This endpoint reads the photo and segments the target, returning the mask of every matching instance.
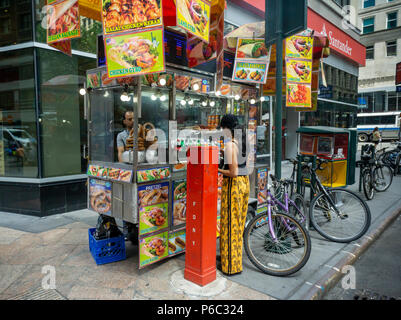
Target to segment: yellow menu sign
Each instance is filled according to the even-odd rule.
[[[211,6],[210,2],[205,1],[201,0],[195,0],[191,1],[187,0],[176,0],[177,20],[177,26],[181,27],[186,31],[208,43],[209,41],[210,17]]]

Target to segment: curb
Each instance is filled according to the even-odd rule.
[[[361,242],[360,246],[350,252],[353,256],[341,259],[334,267],[338,270],[342,270],[343,267],[347,265],[352,265],[378,238],[401,214],[401,206],[400,206],[392,212],[376,229],[372,231],[367,235],[363,235],[364,240]],[[330,270],[319,280],[315,284],[320,287],[324,287],[324,290],[319,289],[314,286],[300,299],[302,300],[321,300],[329,290],[333,288],[338,282],[342,278],[343,274],[341,271]]]

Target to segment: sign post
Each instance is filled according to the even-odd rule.
[[[280,84],[282,84],[283,70],[283,42],[285,38],[300,32],[307,28],[307,0],[266,0],[265,23],[266,28],[265,37],[266,46],[270,46],[276,43],[276,103],[274,120],[275,132],[275,176],[281,180],[282,140],[282,90],[280,90]]]
[[[184,278],[201,286],[204,286],[216,279],[216,242],[217,220],[217,200],[218,194],[217,190],[218,168],[219,158],[218,147],[190,147],[187,171],[187,190],[186,249]]]

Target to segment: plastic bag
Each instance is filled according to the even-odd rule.
[[[99,240],[111,238],[121,236],[121,233],[118,227],[114,218],[109,216],[103,215],[100,214],[97,222],[96,229],[94,235],[95,240]]]

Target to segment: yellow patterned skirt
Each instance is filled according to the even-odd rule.
[[[220,222],[220,248],[222,272],[228,274],[234,274],[242,272],[243,234],[247,213],[249,194],[249,176],[239,176],[234,178],[224,177],[222,188]]]

